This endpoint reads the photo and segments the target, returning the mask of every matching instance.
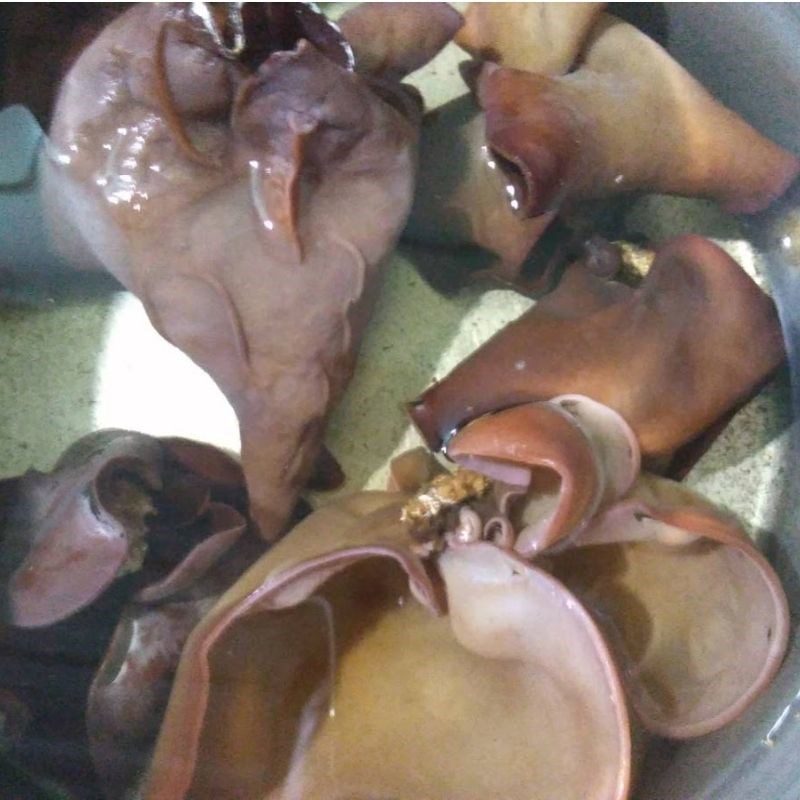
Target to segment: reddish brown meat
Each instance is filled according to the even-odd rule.
[[[597,198],[636,190],[704,197],[716,200],[732,213],[752,213],[763,209],[783,193],[799,171],[798,159],[756,132],[742,118],[720,104],[658,44],[632,26],[607,14],[592,28],[577,71],[557,77],[487,64],[478,82],[478,99],[486,114],[486,134],[490,148],[513,167],[520,210],[530,216],[553,210],[566,200]]]
[[[79,59],[64,84],[56,109],[46,186],[61,241],[74,260],[104,265],[142,300],[156,329],[212,375],[235,407],[241,426],[244,466],[254,514],[266,538],[278,535],[316,459],[328,411],[346,386],[378,282],[379,268],[406,220],[415,176],[416,104],[397,84],[380,84],[380,98],[351,68],[351,52],[337,30],[303,4],[246,5],[244,14],[195,5],[137,5],[109,25]]]
[[[637,289],[593,275],[582,262],[571,267],[555,291],[495,336],[409,406],[411,416],[430,445],[436,450],[454,429],[487,412],[533,400],[549,399],[564,393],[584,394],[616,410],[633,428],[645,456],[664,456],[691,440],[744,399],[772,373],[785,357],[775,306],[737,264],[715,244],[696,236],[683,236],[662,247],[647,277]]]

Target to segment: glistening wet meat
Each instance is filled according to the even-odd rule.
[[[557,289],[479,348],[446,376],[409,405],[410,415],[429,444],[436,450],[453,430],[481,414],[529,401],[574,393],[586,395],[616,410],[631,426],[646,457],[666,457],[694,438],[749,396],[772,374],[785,357],[776,307],[732,258],[711,242],[696,236],[683,236],[664,244],[640,287],[634,288],[594,273],[591,261],[577,262],[568,269]]]
[[[255,517],[267,539],[279,533],[317,457],[327,414],[347,383],[376,289],[380,266],[405,222],[414,183],[417,102],[395,83],[380,83],[381,99],[366,80],[351,70],[349,46],[325,20],[301,4],[257,6],[241,16],[203,6],[139,5],[117,18],[83,53],[63,84],[52,127],[46,191],[63,245],[104,266],[141,298],[156,329],[212,375],[236,409],[242,433],[244,466]],[[265,60],[250,64],[256,50]]]

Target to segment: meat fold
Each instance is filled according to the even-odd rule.
[[[718,729],[740,715],[766,689],[782,663],[789,635],[789,611],[786,596],[773,569],[734,518],[680,484],[644,472],[628,495],[602,513],[570,542],[576,549],[554,560],[554,573],[571,585],[604,628],[615,652],[632,706],[647,730],[675,739],[693,738]]]
[[[625,494],[634,481],[639,468],[639,449],[632,431],[618,414],[585,397],[565,396],[546,402],[525,404],[477,419],[460,431],[449,443],[448,455],[459,464],[491,476],[521,490],[525,497],[524,503],[514,514],[514,522],[519,528],[512,548],[525,557],[532,557],[582,529],[601,507]]]
[[[443,535],[450,546],[441,560],[458,551],[453,542],[490,544],[515,554],[527,555],[571,589],[601,626],[619,667],[630,703],[642,725],[652,733],[681,740],[715,731],[735,718],[766,689],[782,662],[789,636],[789,611],[786,596],[772,567],[749,539],[736,519],[681,484],[640,471],[634,445],[607,408],[579,397],[569,397],[565,404],[574,409],[596,447],[601,445],[607,457],[591,471],[562,457],[551,461],[560,472],[562,489],[556,504],[542,502],[541,486],[534,482],[501,490],[496,508],[473,500],[469,511],[462,509],[456,526]],[[546,463],[553,449],[533,412],[548,404],[527,404],[475,420],[452,439],[458,462],[507,482],[515,470],[532,471]],[[624,477],[589,514],[575,514],[584,509],[580,494],[568,489],[580,485],[587,486],[609,476]],[[550,525],[571,511],[573,523],[565,536],[543,540],[541,548],[529,551],[530,530]],[[470,523],[474,536],[455,538],[466,523]],[[564,449],[578,446],[572,438],[561,433]],[[549,404],[560,408],[566,401],[556,397]],[[510,534],[501,539],[496,532],[505,528]]]

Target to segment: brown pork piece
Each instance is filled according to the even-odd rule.
[[[509,182],[486,148],[483,117],[470,98],[463,96],[426,115],[423,122],[420,152],[420,178],[404,240],[438,250],[455,252],[460,256],[459,271],[464,270],[467,256],[478,249],[489,255],[489,265],[470,276],[474,278],[490,277],[503,283],[518,286],[523,283],[522,267],[531,251],[551,224],[553,215],[544,215],[535,219],[523,219],[513,210],[513,200],[507,193]],[[535,295],[550,287],[548,270],[542,267],[525,285]],[[441,258],[436,258],[426,275],[433,284],[438,286],[437,271],[441,269]]]
[[[765,138],[734,113],[719,103],[657,43],[634,27],[606,13],[592,29],[576,71],[556,77],[486,64],[477,82],[477,97],[485,112],[487,142],[514,181],[520,212],[529,217],[551,211],[565,202],[640,190],[716,199],[728,213],[754,213],[766,207],[784,192],[799,171],[797,158]]]
[[[592,25],[607,4],[590,2],[583,3],[541,2],[515,3],[479,3],[470,3],[464,17],[464,25],[455,38],[456,43],[475,58],[497,62],[506,67],[553,75],[564,74],[571,68]]]
[[[463,17],[447,3],[424,2],[420,3],[402,3],[362,3],[345,13],[338,22],[341,32],[353,47],[356,69],[369,75],[399,80],[425,64],[450,41],[463,24]]]
[[[554,559],[554,574],[571,586],[593,612],[601,627],[616,633],[615,654],[631,704],[643,726],[657,735],[682,740],[711,733],[735,719],[768,687],[783,661],[790,633],[789,605],[778,576],[735,518],[681,484],[643,472],[628,494],[596,517],[570,543],[573,549]]]
[[[507,175],[506,166],[487,146],[485,117],[468,94],[428,113],[423,122],[420,152],[420,177],[404,240],[411,245],[424,245],[413,258],[431,285],[449,292],[469,281],[488,279],[535,297],[553,288],[555,275],[581,248],[582,242],[594,232],[616,232],[621,209],[606,203],[602,209],[579,206],[559,214],[543,214],[533,220],[522,215],[515,181]],[[475,3],[468,6],[463,27],[458,32],[454,41],[474,57],[552,75],[565,75],[580,54],[581,46],[605,4],[545,3]],[[472,86],[479,72],[477,62],[461,66],[465,80]]]
[[[640,474],[638,452],[620,415],[590,399],[572,396],[486,415],[457,434],[452,446],[464,458],[474,457],[478,471],[441,472],[417,450],[391,465],[405,492],[363,492],[338,498],[306,518],[241,577],[197,625],[184,648],[154,754],[137,797],[147,800],[248,800],[370,798],[629,800],[649,731],[680,740],[716,730],[737,717],[767,688],[783,660],[790,632],[789,608],[779,578],[732,518],[678,484]],[[532,529],[554,531],[551,492],[539,479],[552,465],[567,485],[606,487],[588,507],[576,492],[560,492],[555,505],[569,511],[560,535],[532,551],[526,542]],[[588,447],[597,456],[588,463],[573,457]],[[545,420],[555,414],[564,423],[552,429]]]
[[[596,513],[626,493],[634,483],[640,467],[640,451],[633,431],[619,414],[597,402],[579,395],[566,395],[544,402],[525,404],[474,420],[456,435],[448,447],[448,455],[457,463],[501,481],[512,491],[527,493],[526,509],[515,522],[520,523],[513,545],[514,550],[525,557],[532,557],[552,547],[584,527]]]
[[[683,485],[639,471],[638,453],[624,422],[608,408],[579,395],[516,407],[480,417],[454,436],[450,449],[456,460],[490,476],[525,476],[526,486],[505,484],[498,509],[473,502],[470,510],[461,509],[458,528],[449,533],[449,544],[469,548],[487,540],[530,559],[544,555],[539,563],[577,594],[607,637],[636,718],[649,732],[682,740],[715,731],[737,717],[769,685],[785,655],[790,626],[788,602],[777,575],[734,518]],[[536,477],[553,442],[561,438],[542,427],[540,415],[547,407],[567,412],[598,453],[595,470],[566,468],[554,510],[552,491]],[[573,516],[580,506],[564,489],[599,480],[614,487],[592,514]],[[539,537],[540,550],[530,550],[531,532],[552,529],[561,510],[574,512],[564,538]],[[562,453],[578,453],[565,436]],[[548,467],[564,468],[568,463],[558,457]],[[517,493],[509,503],[509,488]]]
[[[83,800],[123,798],[141,770],[156,735],[184,640],[209,607],[267,547],[248,524],[243,473],[236,459],[208,445],[181,439],[157,438],[124,430],[105,430],[92,433],[71,445],[49,472],[32,471],[0,481],[0,595],[3,609],[0,648],[0,699],[4,713],[22,714],[27,724],[12,741],[3,736],[9,757],[32,774],[54,780]]]
[[[138,5],[116,19],[82,54],[65,80],[56,108],[45,170],[45,195],[62,249],[83,266],[103,265],[141,299],[156,329],[211,374],[235,408],[241,427],[243,461],[254,515],[265,538],[277,537],[317,458],[327,415],[351,376],[358,344],[377,290],[380,267],[404,225],[413,192],[419,101],[397,84],[355,74],[351,50],[337,28],[306,4],[200,5]]]
[[[609,648],[578,599],[538,567],[487,541],[447,549],[437,561],[422,562],[400,519],[406,493],[362,492],[339,499],[315,512],[250,569],[202,620],[187,642],[149,771],[139,793],[144,800],[252,800],[356,798],[524,799],[557,796],[563,800],[626,800],[632,763],[629,720],[621,682]]]
[[[409,405],[409,414],[432,449],[440,448],[453,431],[480,415],[534,400],[545,400],[564,394],[583,394],[617,411],[633,429],[645,457],[663,459],[690,442],[751,395],[773,372],[785,357],[779,321],[773,303],[725,251],[701,237],[690,235],[674,239],[660,249],[649,272],[637,289],[593,273],[593,260],[572,264],[556,290],[500,332]]]

